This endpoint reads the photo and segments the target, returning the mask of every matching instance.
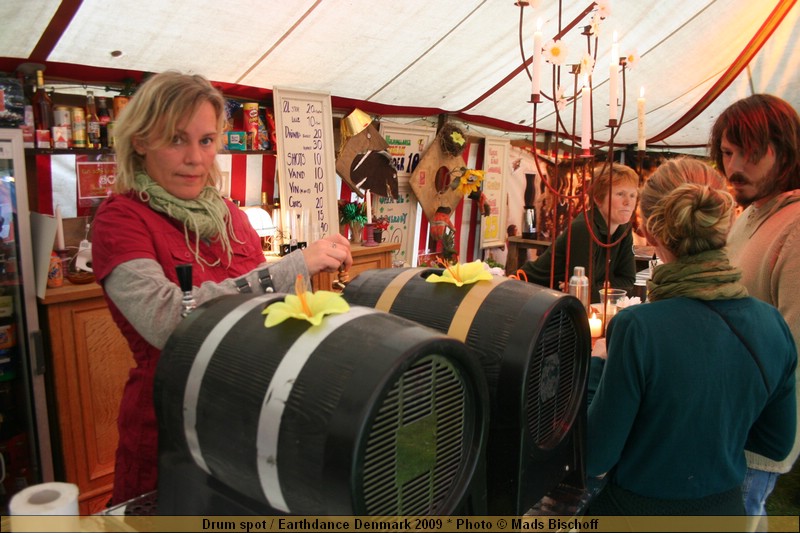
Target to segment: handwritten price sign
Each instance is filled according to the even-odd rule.
[[[295,228],[305,237],[318,237],[338,232],[338,210],[335,187],[336,179],[330,94],[274,88],[274,100],[281,206],[286,220],[301,220],[309,227]]]

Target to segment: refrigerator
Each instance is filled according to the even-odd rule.
[[[53,465],[45,382],[45,356],[38,316],[25,162],[22,132],[16,128],[0,128],[0,480],[0,514],[7,514],[9,501],[14,494],[29,485],[53,480]]]

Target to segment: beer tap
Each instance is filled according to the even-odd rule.
[[[181,317],[186,318],[197,306],[193,296],[192,287],[192,265],[187,263],[187,264],[176,265],[176,271],[180,287],[183,294],[182,299],[182,304]]]

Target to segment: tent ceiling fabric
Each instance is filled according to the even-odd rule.
[[[541,19],[545,43],[593,4],[587,1],[563,1],[559,25],[559,1],[535,0],[522,10],[524,53],[519,50],[520,7],[512,0],[405,0],[401,3],[377,0],[255,0],[235,4],[208,0],[71,0],[4,0],[0,5],[0,57],[151,73],[169,69],[200,73],[217,82],[262,88],[287,87],[330,93],[332,97],[392,110],[395,115],[449,112],[481,127],[510,131],[517,137],[532,134],[533,106],[529,103],[531,82],[524,64],[531,57],[537,19]],[[648,145],[664,147],[703,146],[714,119],[730,102],[758,91],[776,94],[800,108],[800,11],[795,0],[610,0],[610,15],[602,22],[592,84],[594,137],[599,142],[608,142],[608,72],[612,34],[617,31],[621,56],[634,49],[642,59],[625,73],[627,91],[621,125],[613,140],[617,146],[637,143],[636,101],[642,86],[646,97]],[[588,39],[580,31],[591,22],[588,15],[562,38],[569,51],[560,81],[570,96],[576,83],[568,65],[580,62]],[[754,48],[749,44],[778,6],[784,19],[737,77],[724,78],[729,68]],[[557,130],[553,103],[546,100],[537,107],[538,130]],[[542,91],[552,96],[553,69],[546,64],[542,76]],[[571,131],[574,105],[569,104],[561,118]],[[52,24],[53,15],[66,12],[66,24]],[[49,39],[46,57],[34,56]],[[729,83],[723,91],[717,90],[722,82]],[[576,119],[580,124],[580,100]]]

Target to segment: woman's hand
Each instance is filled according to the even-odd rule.
[[[306,248],[302,250],[305,262],[310,275],[312,276],[322,271],[331,272],[337,272],[342,266],[344,270],[348,270],[352,265],[352,257],[350,251],[350,242],[343,236],[337,233],[325,237],[312,243]]]
[[[592,348],[591,357],[599,357],[603,359],[607,359],[607,354],[606,339],[602,337],[595,340]]]

